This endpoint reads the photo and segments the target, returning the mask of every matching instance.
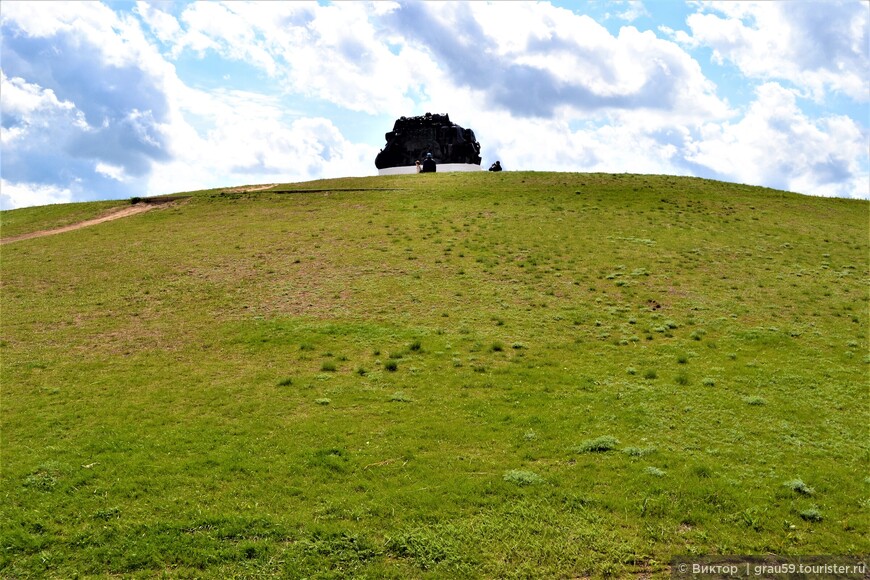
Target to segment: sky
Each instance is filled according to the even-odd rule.
[[[865,0],[801,2],[678,2],[674,0],[554,2],[31,2],[4,0],[0,5],[0,209],[66,202],[127,198],[239,185],[304,181],[329,177],[377,175],[374,161],[397,117],[439,112],[477,135],[485,168],[498,159],[506,170],[630,173],[687,175],[782,189],[812,195],[870,199],[870,24],[870,3]]]

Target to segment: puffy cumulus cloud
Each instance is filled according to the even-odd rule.
[[[80,171],[91,172],[87,162],[64,151],[62,147],[70,147],[77,135],[89,133],[90,128],[84,118],[84,114],[72,102],[58,98],[54,91],[26,81],[19,77],[9,77],[0,69],[0,114],[2,118],[0,172],[10,187],[16,187],[14,196],[7,195],[3,203],[6,208],[13,203],[17,206],[24,200],[31,199],[35,201],[51,200],[58,196],[57,192],[68,192],[71,181],[77,178]]]
[[[482,146],[485,167],[498,159],[507,170],[591,171],[691,175],[765,186],[815,195],[868,198],[867,135],[853,119],[843,115],[829,115],[813,119],[800,109],[795,91],[786,89],[775,83],[768,83],[759,88],[752,104],[729,120],[704,123],[647,123],[643,111],[621,111],[599,118],[571,122],[558,118],[510,118],[502,112],[477,106],[463,116],[451,115],[453,121],[473,128]],[[477,103],[481,96],[469,88],[451,94],[433,93],[433,103],[446,103],[445,110],[462,110],[461,103]]]
[[[545,3],[319,3],[213,2],[176,5],[141,2],[137,4],[60,3],[47,10],[39,3],[17,2],[2,5],[2,172],[7,205],[28,200],[105,199],[253,183],[266,183],[375,173],[373,161],[388,125],[363,135],[378,117],[450,112],[452,120],[477,132],[486,165],[499,158],[507,169],[691,174],[828,195],[867,196],[866,132],[855,119],[829,112],[807,114],[800,109],[800,97],[776,83],[763,85],[752,104],[738,110],[721,97],[707,73],[718,65],[692,57],[699,47],[712,47],[719,62],[737,64],[749,81],[729,69],[720,79],[739,84],[727,94],[740,94],[759,78],[775,76],[806,95],[834,89],[858,98],[866,84],[866,23],[851,4],[835,4],[830,26],[817,24],[816,4],[732,4],[705,4],[692,15],[685,31],[659,33],[627,25],[612,33],[592,18]],[[244,63],[232,70],[259,72],[235,90],[192,88],[218,85],[223,62]],[[611,5],[606,9],[629,20],[647,10],[641,3]],[[181,76],[201,57],[195,82]]]
[[[686,159],[712,170],[729,180],[762,185],[814,195],[850,197],[867,197],[867,188],[870,181],[866,160],[867,136],[853,120],[845,116],[833,115],[811,120],[797,105],[795,93],[775,83],[766,83],[757,90],[756,99],[738,122],[725,124],[707,124],[701,129],[699,137],[686,148]]]
[[[171,55],[176,58],[188,50],[202,56],[211,51],[225,58],[247,63],[283,83],[286,91],[322,99],[351,110],[373,114],[388,111],[410,110],[414,105],[408,95],[417,91],[420,79],[415,67],[422,55],[404,46],[401,36],[386,33],[377,24],[377,16],[394,9],[390,4],[339,3],[335,5],[293,3],[225,2],[191,3],[177,18],[148,5],[139,6],[139,13],[159,38],[171,45]]]
[[[870,100],[870,87],[866,71],[870,70],[867,3],[859,0],[841,0],[828,2],[703,2],[700,11],[688,17],[687,23],[691,34],[680,33],[674,37],[689,45],[710,47],[717,62],[732,62],[745,75],[755,78],[787,80],[817,100],[822,100],[827,90],[837,91],[861,102]]]
[[[117,196],[117,180],[95,169],[101,166],[112,166],[127,175],[144,176],[153,162],[167,159],[169,105],[163,85],[164,76],[171,70],[144,37],[136,20],[129,15],[119,16],[106,6],[94,3],[58,3],[49,10],[37,3],[16,2],[5,6],[2,13],[3,99],[5,129],[2,164],[3,175],[12,182],[33,183],[50,183],[65,190],[71,188],[91,198]]]
[[[134,13],[138,14],[142,21],[146,23],[149,28],[162,43],[172,43],[178,40],[182,32],[181,28],[176,18],[160,9],[150,2],[138,1],[135,6]]]
[[[250,92],[224,90],[209,92],[184,87],[178,94],[178,104],[181,115],[195,117],[203,128],[197,131],[190,124],[177,133],[173,146],[173,161],[155,165],[148,181],[148,190],[153,194],[225,186],[229,184],[268,183],[308,180],[316,178],[372,174],[375,146],[354,144],[347,140],[329,119],[307,117],[289,118],[279,98]]]
[[[20,78],[9,78],[0,69],[0,92],[4,96],[0,102],[0,113],[2,113],[2,142],[4,146],[11,146],[14,141],[25,138],[34,131],[44,130],[55,124],[66,124],[83,128],[87,127],[83,113],[77,110],[72,102],[59,100],[53,90],[44,88]]]
[[[203,55],[211,50],[225,58],[245,62],[285,82],[288,91],[316,97],[357,112],[407,114],[431,90],[436,78],[452,87],[478,88],[489,105],[500,107],[515,115],[549,117],[559,108],[570,108],[577,114],[606,109],[648,109],[720,117],[728,110],[702,72],[698,63],[677,44],[627,26],[615,37],[591,18],[544,3],[415,3],[393,4],[338,3],[331,5],[232,2],[190,4],[177,19],[151,6],[138,9],[160,39],[171,40],[174,57],[188,50]],[[641,11],[644,5],[628,2],[628,10]]]
[[[614,2],[615,7],[622,7],[621,11],[617,12],[615,15],[616,18],[630,22],[646,16],[650,15],[643,2],[638,0],[632,0],[634,1],[618,2]]]
[[[32,206],[73,202],[73,192],[69,189],[51,185],[28,183],[17,183],[8,181],[0,178],[0,211]]]
[[[56,11],[43,11],[37,4],[15,3],[3,11],[2,129],[2,168],[6,207],[67,200],[71,196],[81,200],[142,195],[243,183],[301,180],[327,176],[372,174],[376,146],[349,143],[331,120],[293,116],[282,105],[280,96],[228,90],[206,91],[192,89],[179,78],[173,65],[159,52],[156,41],[185,50],[200,43],[209,50],[235,50],[222,56],[245,60],[268,71],[289,46],[281,27],[291,21],[305,22],[312,7],[266,3],[251,11],[248,5],[190,5],[180,20],[150,4],[138,4],[133,14],[118,14],[101,4],[61,4]],[[324,21],[317,37],[327,37],[334,25]],[[266,43],[278,57],[269,56],[256,42]],[[338,45],[343,41],[337,32],[328,42]]]
[[[515,116],[549,118],[557,114],[579,116],[602,111],[642,109],[696,117],[717,118],[727,114],[727,105],[715,95],[715,86],[704,76],[698,63],[675,43],[657,38],[653,32],[641,32],[633,27],[623,27],[616,38],[593,19],[548,4],[510,3],[502,4],[478,3],[409,3],[392,12],[384,19],[395,33],[407,35],[408,41],[431,55],[438,67],[449,71],[453,84],[477,89],[491,107],[497,107]]]
[[[518,170],[655,173],[683,174],[687,171],[679,166],[678,150],[673,144],[659,141],[655,134],[628,125],[603,125],[596,127],[573,129],[565,123],[541,119],[524,119],[518,123],[519,131],[513,136],[496,136],[489,144],[488,163],[500,159],[505,169]]]
[[[129,178],[125,173],[123,167],[115,166],[102,162],[98,162],[95,166],[94,170],[99,174],[119,182],[125,182],[129,180]]]
[[[578,172],[611,172],[693,174],[694,164],[686,161],[683,155],[692,133],[699,125],[666,124],[651,121],[649,113],[621,111],[580,119],[557,115],[551,118],[531,117],[512,117],[504,111],[488,107],[479,91],[465,87],[449,89],[437,82],[423,105],[424,109],[442,113],[447,112],[453,122],[473,129],[482,149],[483,165],[487,167],[498,159],[507,170],[563,171]]]

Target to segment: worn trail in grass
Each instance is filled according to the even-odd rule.
[[[203,576],[278,574],[318,577],[546,577],[646,573],[665,576],[670,557],[688,554],[862,554],[868,551],[867,351],[868,203],[816,198],[704,180],[658,176],[508,172],[343,179],[277,187],[294,193],[214,191],[195,193],[187,203],[74,232],[2,247],[3,518],[1,570],[9,576],[100,574]],[[3,213],[23,231],[45,227],[37,209]]]

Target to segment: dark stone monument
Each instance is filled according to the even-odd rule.
[[[473,131],[452,123],[447,114],[432,114],[427,112],[424,116],[402,117],[395,121],[393,130],[385,134],[387,144],[376,157],[375,164],[378,169],[413,166],[417,160],[423,160],[430,152],[437,164],[481,164],[480,145],[477,141]]]

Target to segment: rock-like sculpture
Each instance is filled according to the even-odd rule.
[[[480,147],[472,130],[464,128],[451,122],[448,115],[432,114],[427,112],[424,116],[402,117],[395,121],[392,131],[385,134],[387,144],[376,157],[375,164],[379,170],[397,167],[414,167],[416,161],[424,159],[427,153],[431,153],[437,164],[473,164],[479,166],[481,162]]]

